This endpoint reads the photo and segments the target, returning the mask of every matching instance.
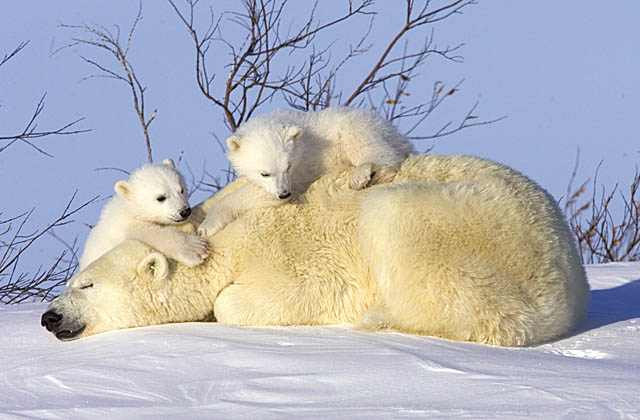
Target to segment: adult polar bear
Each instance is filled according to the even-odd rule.
[[[144,244],[131,241],[123,243],[70,280],[65,291],[51,303],[41,322],[60,339],[73,339],[109,330],[164,323],[213,319],[229,325],[321,325],[347,322],[373,329],[391,328],[400,331],[496,345],[515,346],[536,344],[566,334],[580,322],[586,313],[589,289],[572,236],[553,198],[529,179],[507,167],[470,156],[413,155],[405,161],[393,182],[358,191],[348,188],[348,173],[323,177],[290,205],[252,210],[211,237],[214,252],[202,265],[191,268],[170,261]],[[236,181],[195,210],[193,218],[200,221],[214,202],[240,186],[243,181]]]

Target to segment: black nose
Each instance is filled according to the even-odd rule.
[[[185,219],[190,216],[192,211],[191,208],[186,208],[180,211],[180,216]]]
[[[278,196],[281,199],[286,199],[290,197],[291,195],[291,193],[289,192],[285,192],[287,193],[283,193]]]
[[[60,323],[63,317],[63,316],[57,313],[52,310],[49,310],[44,313],[41,318],[41,325],[49,331],[53,331]]]

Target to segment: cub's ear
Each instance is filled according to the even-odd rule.
[[[166,257],[162,254],[158,252],[152,252],[139,262],[137,266],[137,272],[141,277],[152,278],[152,286],[157,289],[161,287],[162,283],[169,275],[169,265]]]
[[[175,169],[175,165],[174,161],[170,158],[167,158],[163,160],[162,163]]]
[[[290,141],[291,140],[293,141],[297,140],[302,133],[302,129],[296,126],[287,127],[286,134]]]
[[[114,186],[114,189],[115,193],[121,197],[125,197],[129,192],[129,186],[128,182],[124,180],[119,180],[121,181],[116,182]]]
[[[237,136],[233,135],[228,138],[227,137],[226,143],[230,151],[238,151],[240,148],[240,138]]]

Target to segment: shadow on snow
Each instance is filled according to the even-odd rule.
[[[580,326],[575,333],[580,333],[595,329],[618,322],[636,318],[640,318],[640,280],[637,280],[615,287],[609,289],[595,290],[591,291],[590,296],[590,300],[587,318]]]

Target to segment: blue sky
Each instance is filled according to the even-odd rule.
[[[480,116],[491,119],[507,115],[507,119],[491,125],[468,129],[437,141],[416,143],[420,151],[435,145],[433,153],[470,153],[505,163],[531,177],[558,198],[564,195],[578,147],[581,151],[579,180],[590,177],[601,160],[600,182],[609,186],[630,181],[640,156],[640,140],[635,122],[640,110],[640,53],[637,41],[640,37],[640,2],[620,0],[606,7],[600,2],[538,0],[534,2],[497,0],[481,1],[435,26],[437,45],[464,43],[462,64],[430,59],[422,70],[421,84],[412,86],[411,96],[430,93],[432,83],[438,79],[452,85],[465,78],[462,88],[421,128],[425,134],[433,133],[443,121],[460,119],[477,100]],[[90,50],[73,47],[51,55],[76,34],[57,25],[87,23],[128,28],[137,10],[137,2],[118,0],[103,3],[72,0],[61,2],[5,2],[0,13],[0,57],[23,41],[31,41],[22,52],[0,68],[0,135],[21,131],[42,94],[47,91],[46,107],[39,121],[39,128],[55,128],[77,118],[86,117],[78,126],[93,131],[75,136],[43,139],[37,143],[55,157],[50,159],[21,144],[0,153],[0,183],[3,217],[36,207],[31,227],[38,228],[59,214],[76,188],[79,203],[95,195],[108,196],[121,173],[94,170],[105,166],[132,170],[145,162],[146,154],[139,125],[126,85],[106,79],[80,80],[95,73],[76,53],[93,54]],[[217,175],[227,164],[211,134],[224,139],[229,133],[222,122],[222,113],[208,102],[196,88],[193,71],[193,49],[188,35],[167,2],[143,2],[143,19],[134,37],[130,58],[147,89],[147,107],[159,109],[150,129],[155,159],[182,156],[196,174],[204,168]],[[378,14],[372,39],[372,53],[385,46],[403,12],[398,1],[377,1]],[[76,218],[79,222],[59,233],[84,240],[89,230],[82,223],[95,223],[102,205],[94,205]],[[327,35],[321,41],[334,41],[336,56],[348,46],[344,41],[367,24],[362,20]],[[360,77],[362,66],[348,67],[344,83]],[[45,240],[34,258],[54,258]],[[294,14],[303,13],[311,2],[292,1]],[[239,2],[215,1],[217,12]],[[222,49],[216,56],[221,66],[226,58]],[[265,112],[282,104],[266,104]],[[320,16],[334,12],[320,9]],[[416,36],[410,42],[422,42]],[[366,65],[367,58],[356,64]]]

